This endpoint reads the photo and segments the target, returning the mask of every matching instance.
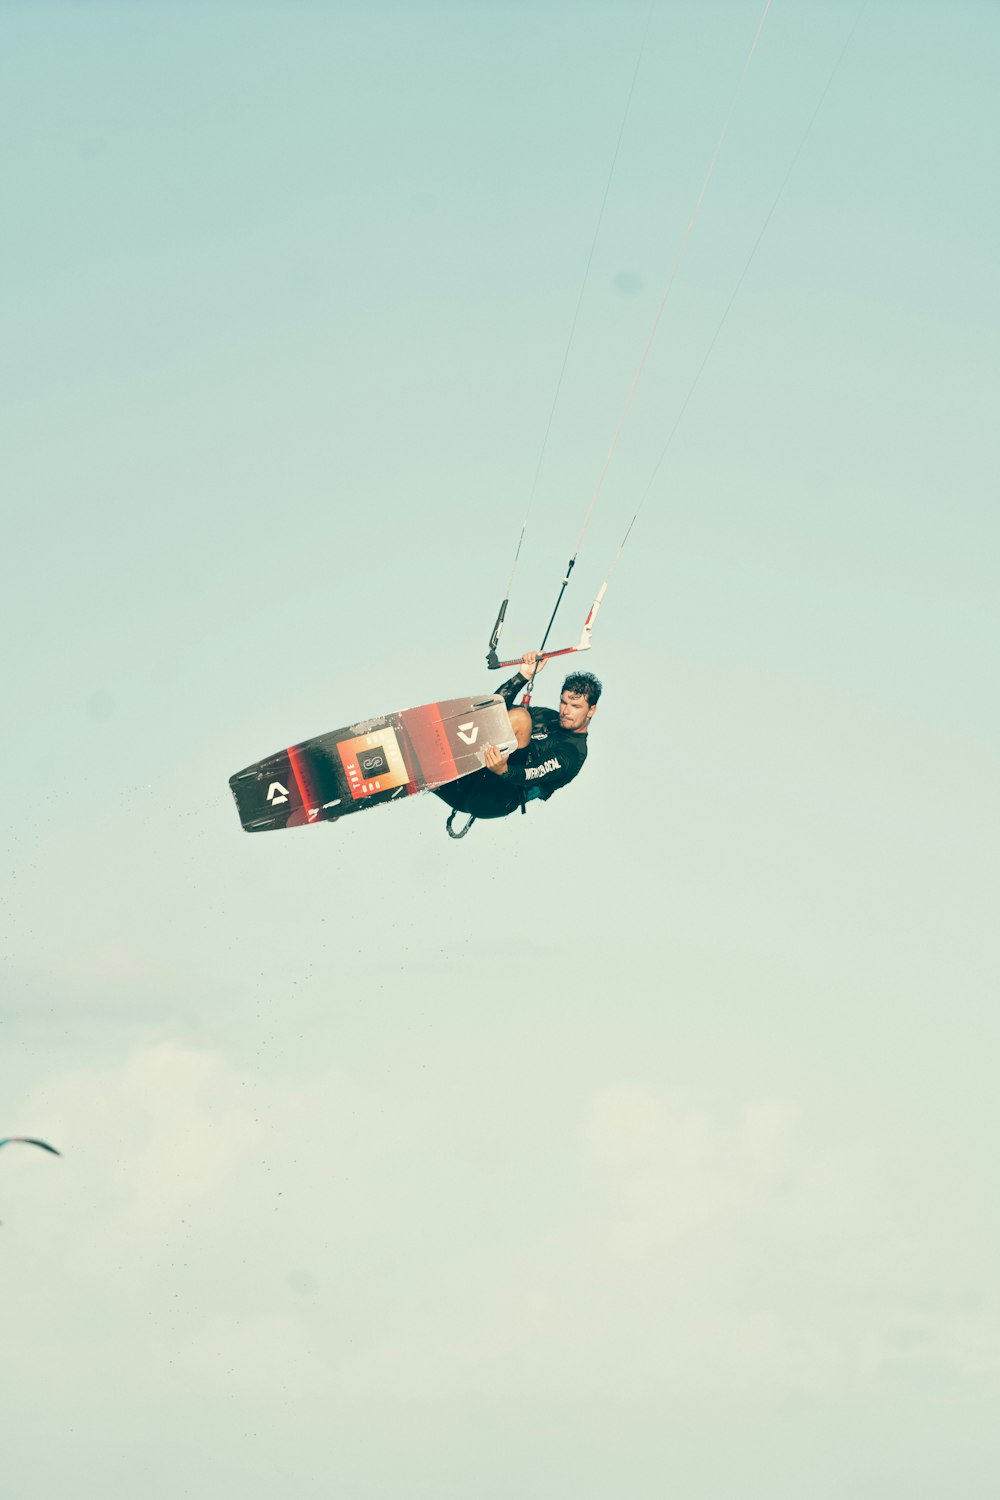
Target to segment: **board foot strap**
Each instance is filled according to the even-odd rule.
[[[464,826],[458,831],[454,831],[452,825],[458,809],[453,809],[446,822],[446,830],[450,838],[455,839],[461,839],[466,835],[476,820],[475,816],[469,815],[468,819]]]

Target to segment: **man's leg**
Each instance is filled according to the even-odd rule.
[[[518,749],[525,748],[529,742],[531,733],[532,723],[530,713],[526,708],[514,707],[509,710],[509,718],[516,737]]]
[[[490,772],[479,770],[433,790],[433,794],[457,811],[468,813],[475,811],[476,817],[506,816],[514,809],[507,805],[508,800],[501,788],[501,782]],[[531,716],[527,709],[516,707],[509,710],[510,723],[515,734],[518,749],[522,749],[529,744],[532,725]]]
[[[468,808],[464,804],[468,794],[467,784],[470,778],[465,777],[432,789],[433,794],[457,811],[467,812]],[[481,773],[472,773],[477,775]]]

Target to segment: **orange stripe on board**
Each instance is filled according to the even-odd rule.
[[[312,806],[312,797],[305,773],[305,769],[301,762],[296,747],[288,747],[287,753],[300,798],[302,808],[307,817]]]

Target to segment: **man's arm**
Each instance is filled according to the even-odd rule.
[[[538,671],[542,670],[545,664],[544,660],[539,663],[537,651],[529,651],[525,656],[518,670],[513,677],[498,687],[497,692],[503,699],[508,708],[512,707],[514,698],[531,682]]]
[[[518,671],[515,675],[496,689],[497,694],[503,699],[508,709],[514,706],[514,700],[528,683],[528,679]]]
[[[509,766],[507,756],[491,745],[485,752],[485,766],[518,791],[527,791],[536,787],[546,796],[569,783],[578,774],[584,758],[568,747],[552,750],[540,765],[523,765]]]

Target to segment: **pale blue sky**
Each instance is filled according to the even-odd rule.
[[[2,876],[1,1132],[45,1135],[66,1157],[8,1150],[0,1160],[5,1435],[0,1498],[345,1495],[355,1500],[723,1500],[898,1500],[994,1494],[1000,1482],[996,1158],[997,621],[998,12],[986,4],[773,4],[556,631],[574,637],[741,275],[747,273],[615,575],[588,663],[607,683],[583,779],[548,805],[450,844],[434,800],[287,835],[243,836],[226,777],[256,756],[353,719],[486,686],[485,649],[517,539],[637,56],[647,38],[528,531],[503,647],[537,644],[761,15],[759,4],[48,4],[0,4],[3,597],[8,816]]]

